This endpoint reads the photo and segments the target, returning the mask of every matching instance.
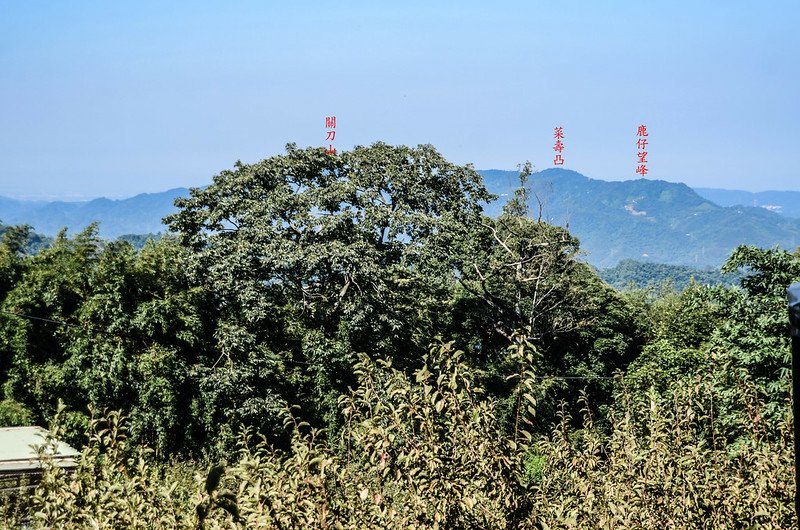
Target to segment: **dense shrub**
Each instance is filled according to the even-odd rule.
[[[582,430],[572,430],[567,416],[549,436],[535,441],[521,426],[516,438],[506,436],[496,421],[496,401],[474,385],[474,373],[461,361],[462,353],[446,345],[433,349],[424,366],[411,377],[383,362],[373,362],[363,356],[357,365],[358,387],[339,401],[346,425],[338,438],[331,438],[287,413],[286,427],[292,432],[290,448],[280,449],[248,432],[243,434],[239,452],[228,465],[213,466],[206,477],[189,468],[154,465],[150,451],[127,446],[122,418],[116,413],[91,422],[90,439],[76,474],[67,475],[55,468],[48,469],[32,500],[34,526],[44,528],[352,528],[498,529],[509,528],[623,528],[640,529],[689,528],[787,528],[793,525],[791,427],[788,416],[777,427],[780,436],[772,440],[759,425],[751,425],[746,443],[728,444],[724,437],[714,437],[710,403],[717,391],[709,381],[694,380],[673,391],[671,402],[660,400],[655,391],[646,399],[632,395],[621,384],[617,404],[610,413],[613,431],[606,435],[595,428],[590,414],[584,417]],[[518,354],[522,376],[517,381],[523,427],[535,419],[529,390],[533,384],[522,342]]]

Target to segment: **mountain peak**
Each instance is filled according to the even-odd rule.
[[[800,221],[786,218],[765,209],[720,206],[701,196],[686,184],[653,179],[610,181],[589,178],[576,171],[558,168],[549,168],[533,174],[528,182],[536,197],[531,202],[531,212],[538,208],[538,199],[543,203],[543,220],[568,227],[580,240],[588,262],[600,267],[613,266],[622,259],[640,259],[678,265],[720,266],[737,245],[744,244],[771,247],[777,244],[791,249],[800,241]],[[498,203],[486,206],[487,214],[496,215],[519,184],[513,176],[519,173],[510,171],[502,175],[496,171],[484,176],[490,191],[501,197]]]

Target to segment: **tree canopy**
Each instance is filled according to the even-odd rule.
[[[166,528],[269,526],[470,528],[545,527],[654,528],[748,523],[777,529],[791,519],[781,501],[788,497],[789,347],[784,288],[800,278],[800,253],[743,246],[735,250],[722,271],[740,276],[740,286],[689,284],[683,289],[614,290],[582,258],[580,243],[566,228],[543,222],[527,185],[531,167],[522,165],[518,190],[499,216],[487,217],[482,208],[493,199],[472,167],[450,163],[430,145],[411,147],[376,144],[335,155],[288,145],[285,154],[220,172],[211,185],[177,201],[179,212],[166,219],[173,233],[144,241],[103,241],[94,225],[71,237],[63,230],[45,249],[29,253],[30,227],[6,228],[0,245],[0,426],[54,422],[56,435],[85,448],[80,470],[70,478],[51,468],[30,502],[37,524],[46,527],[101,521],[122,527],[147,527],[155,512]],[[193,476],[211,468],[198,494]],[[0,521],[11,512],[0,494]]]

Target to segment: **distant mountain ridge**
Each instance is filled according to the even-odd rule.
[[[105,238],[113,239],[126,234],[152,234],[166,231],[166,227],[161,223],[163,217],[177,211],[173,201],[180,196],[188,196],[189,192],[188,188],[175,188],[164,192],[140,194],[127,199],[117,200],[101,198],[83,202],[62,202],[23,201],[0,197],[0,221],[6,224],[30,224],[40,233],[52,236],[65,226],[71,231],[78,231],[95,221],[100,222],[100,235]]]
[[[719,266],[739,243],[768,247],[776,245],[794,249],[800,242],[800,220],[786,217],[762,207],[742,206],[721,206],[684,184],[655,180],[604,181],[590,178],[571,170],[552,168],[533,174],[529,180],[531,192],[530,213],[537,217],[541,199],[543,220],[569,228],[581,241],[588,262],[599,268],[613,267],[625,259],[696,267]],[[85,202],[62,202],[22,201],[0,197],[0,222],[7,224],[31,224],[41,235],[54,236],[63,226],[77,232],[95,220],[100,222],[100,236],[110,239],[132,234],[154,234],[167,231],[161,219],[176,211],[174,199],[190,194],[188,188],[176,188],[160,193],[141,194],[124,200],[97,199]],[[500,196],[500,200],[486,206],[487,214],[496,216],[518,185],[518,171],[481,170],[488,190]],[[730,191],[704,189],[705,194]]]
[[[756,206],[770,210],[788,217],[800,218],[800,191],[775,191],[753,192],[712,188],[693,188],[699,195],[721,206]]]
[[[703,266],[720,266],[736,246],[745,243],[769,248],[775,245],[793,249],[800,243],[800,220],[788,218],[759,207],[722,207],[702,197],[685,184],[654,180],[607,181],[592,179],[574,171],[552,168],[533,174],[529,180],[532,195],[529,204],[532,216],[538,216],[537,194],[543,203],[543,220],[567,227],[581,240],[581,247],[588,252],[586,260],[597,267],[612,267],[624,259],[643,260],[676,265]],[[506,199],[518,185],[517,171],[489,170],[481,171],[488,189]],[[490,205],[490,214],[500,213],[501,204]]]

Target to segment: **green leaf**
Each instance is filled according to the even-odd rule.
[[[205,484],[205,488],[206,492],[210,495],[217,489],[220,483],[222,477],[225,471],[225,466],[218,465],[211,468],[206,479]]]

